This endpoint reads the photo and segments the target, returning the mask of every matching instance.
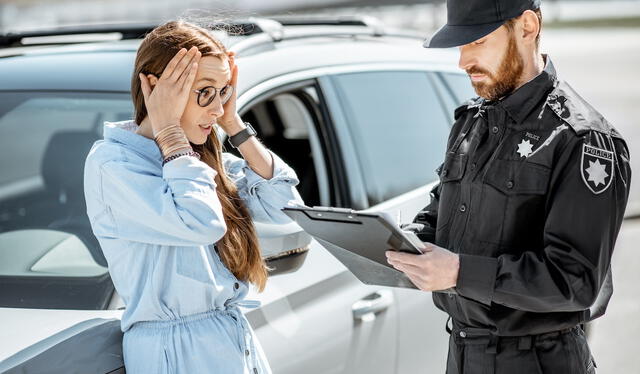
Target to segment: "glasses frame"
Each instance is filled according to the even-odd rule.
[[[223,105],[227,103],[232,96],[234,89],[232,85],[229,84],[221,88],[217,88],[213,86],[207,86],[202,88],[198,90],[193,91],[198,94],[197,100],[197,104],[201,107],[207,107],[213,102],[217,95],[220,95],[221,99]],[[213,89],[214,93],[204,105],[201,102],[201,98],[202,92],[207,89]],[[226,88],[229,88],[231,91],[227,99],[225,100],[222,99],[221,91]]]

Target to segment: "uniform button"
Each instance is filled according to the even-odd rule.
[[[476,163],[472,163],[471,166],[471,170],[475,170],[475,169],[477,165]]]
[[[492,129],[492,131],[495,135],[496,134],[499,132],[499,128],[496,126],[495,125]]]
[[[462,204],[459,209],[461,213],[462,211],[463,213],[465,212],[467,208],[465,204]]]
[[[466,332],[462,331],[459,333],[460,337],[465,338],[466,338],[467,335]]]
[[[253,369],[254,373],[254,374],[258,374],[258,372],[257,368],[255,368]]]
[[[447,176],[448,172],[447,168],[446,170],[445,168],[442,173],[442,176],[445,177]]]
[[[449,292],[448,297],[451,299],[455,298],[454,297],[454,295],[450,293]]]
[[[508,189],[512,189],[514,186],[514,182],[512,181],[508,181],[507,183],[507,187]]]
[[[249,350],[245,350],[245,355],[247,356],[251,355],[250,354]]]
[[[234,287],[236,290],[239,289],[240,286],[239,283],[235,282],[237,283],[234,283]]]

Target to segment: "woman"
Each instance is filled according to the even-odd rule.
[[[238,73],[233,54],[205,30],[189,23],[178,21],[160,26],[147,35],[138,50],[132,82],[135,121],[105,123],[104,140],[97,141],[87,158],[85,168],[85,191],[88,212],[94,233],[100,242],[116,289],[127,307],[122,319],[124,362],[128,373],[271,373],[268,364],[254,334],[238,306],[251,307],[251,303],[244,300],[250,283],[262,291],[267,281],[267,273],[251,218],[268,222],[285,223],[289,219],[279,210],[290,201],[302,201],[294,186],[298,183],[296,175],[283,161],[264,147],[246,128],[236,111],[236,88]],[[214,127],[216,123],[236,144],[244,160],[223,152]]]

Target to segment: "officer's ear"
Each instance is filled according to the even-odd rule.
[[[531,10],[527,10],[519,17],[520,29],[516,28],[516,35],[520,37],[525,44],[530,45],[537,47],[537,41],[541,28],[540,20],[535,12]]]

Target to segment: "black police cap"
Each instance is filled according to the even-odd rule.
[[[432,37],[424,42],[423,46],[427,48],[444,48],[460,46],[473,42],[489,34],[497,29],[508,20],[520,16],[525,10],[534,10],[539,8],[541,0],[447,0],[447,23],[435,33]]]

